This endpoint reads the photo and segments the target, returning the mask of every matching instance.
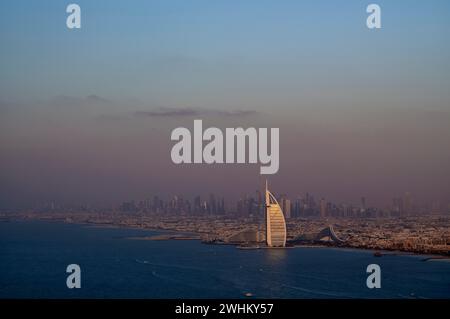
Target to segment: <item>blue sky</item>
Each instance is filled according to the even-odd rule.
[[[449,69],[450,45],[447,39],[450,29],[448,18],[450,3],[446,1],[376,1],[382,8],[382,31],[370,31],[365,27],[367,1],[252,1],[248,0],[137,1],[76,1],[82,7],[82,30],[68,30],[65,25],[67,1],[18,1],[1,1],[0,8],[0,23],[2,43],[0,51],[1,61],[0,96],[4,99],[44,99],[59,95],[82,96],[93,94],[113,98],[134,98],[159,105],[183,105],[215,107],[244,104],[254,108],[268,101],[288,106],[298,104],[301,98],[298,94],[319,92],[353,91],[363,99],[366,93],[389,94],[393,86],[404,93],[447,94],[450,83]],[[237,99],[229,98],[229,91],[236,92]]]
[[[34,1],[1,0],[0,8],[0,207],[24,207],[47,201],[110,204],[121,200],[142,199],[151,194],[185,194],[191,196],[215,191],[232,199],[254,190],[260,179],[258,166],[175,166],[170,159],[170,131],[176,127],[192,127],[192,113],[205,119],[205,126],[230,127],[280,127],[280,172],[269,180],[278,191],[294,196],[307,191],[337,202],[357,202],[365,195],[369,204],[388,205],[394,197],[409,192],[420,201],[440,200],[449,204],[450,184],[450,89],[450,0],[417,1],[411,0],[374,1],[382,8],[382,30],[373,31],[366,28],[366,6],[373,1],[299,0],[160,0],[156,1],[78,0],[82,13],[82,29],[70,31],[66,26],[66,6],[73,1],[47,0]],[[165,116],[150,116],[160,112]]]

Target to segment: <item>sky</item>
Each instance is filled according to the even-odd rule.
[[[66,27],[66,1],[6,1],[0,2],[0,208],[29,207],[46,201],[108,205],[127,200],[179,193],[191,196],[216,192],[231,199],[255,191],[261,180],[259,165],[176,166],[170,160],[170,131],[179,126],[192,128],[194,118],[202,118],[205,126],[232,127],[280,127],[280,172],[268,178],[276,191],[295,197],[307,191],[337,202],[358,202],[362,195],[374,206],[388,205],[394,197],[410,192],[417,201],[439,200],[450,204],[450,41],[450,3],[446,1],[375,1],[382,9],[382,29],[370,31],[366,26],[368,1],[279,1],[257,0],[123,1],[73,1],[81,6],[82,29],[72,31]]]

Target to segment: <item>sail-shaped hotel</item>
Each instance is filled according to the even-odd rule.
[[[276,199],[268,189],[267,182],[266,180],[265,194],[266,212],[265,210],[266,220],[266,242],[268,247],[286,247],[286,225],[284,216],[281,208],[279,204]]]

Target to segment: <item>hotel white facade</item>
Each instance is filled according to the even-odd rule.
[[[268,247],[286,247],[286,225],[285,220],[282,209],[274,196],[269,192],[266,181],[265,197],[266,207],[266,242]]]

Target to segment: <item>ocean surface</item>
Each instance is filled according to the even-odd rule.
[[[17,222],[0,222],[0,298],[246,298],[245,293],[251,293],[254,298],[450,298],[450,260],[436,260],[422,261],[426,256],[396,255],[387,255],[375,258],[372,251],[326,248],[309,248],[240,250],[233,246],[221,245],[207,245],[195,240],[171,240],[157,241],[129,239],[129,237],[152,236],[162,232],[120,228],[106,228],[83,225],[36,221],[21,221]],[[68,289],[66,285],[66,267],[70,264],[78,264],[81,268],[81,289]],[[366,287],[367,266],[374,263],[381,266],[381,289],[370,289]]]

